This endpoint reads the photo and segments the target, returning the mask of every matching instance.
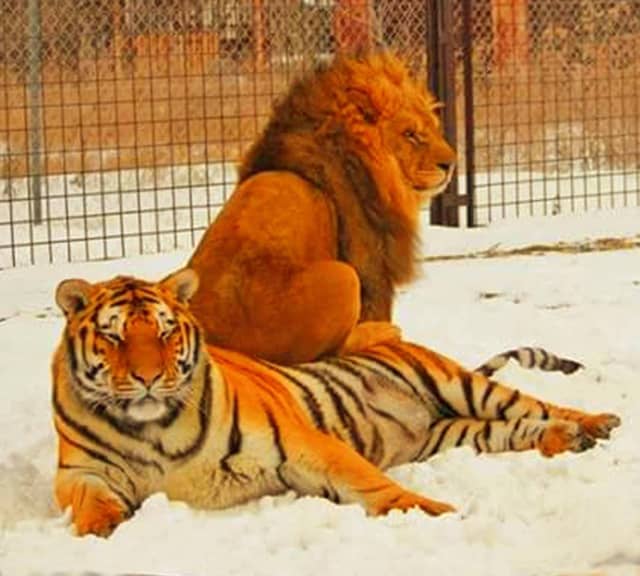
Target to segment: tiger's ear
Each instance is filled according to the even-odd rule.
[[[61,282],[57,287],[55,295],[56,303],[63,312],[67,316],[77,313],[86,307],[89,301],[92,285],[87,281],[80,279],[69,279]]]
[[[197,274],[193,269],[188,268],[184,268],[164,278],[160,283],[161,286],[167,289],[180,301],[184,303],[188,303],[198,289],[199,283],[199,278]]]

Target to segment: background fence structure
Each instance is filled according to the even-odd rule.
[[[468,101],[458,116],[463,118],[469,134],[458,137],[464,143],[466,186],[472,193],[469,224],[482,224],[498,219],[535,215],[546,215],[640,205],[640,0],[497,0],[493,2],[471,1],[458,2],[454,45],[458,62],[463,62],[461,84]]]
[[[234,187],[236,162],[265,124],[274,99],[285,90],[296,75],[336,53],[383,47],[400,52],[446,103],[445,118],[449,138],[456,141],[460,159],[457,179],[432,212],[437,221],[481,226],[498,219],[640,205],[640,0],[0,0],[0,268],[35,263],[112,258],[192,247]]]

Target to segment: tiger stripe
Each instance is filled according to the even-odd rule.
[[[62,422],[68,430],[82,439],[88,439],[90,443],[116,455],[119,459],[131,463],[154,468],[158,473],[163,473],[163,468],[161,464],[155,461],[140,457],[133,452],[125,450],[120,450],[107,440],[97,434],[88,426],[78,422],[68,415],[62,406],[58,399],[55,388],[54,389],[53,401],[54,407],[54,412],[57,419],[55,423],[56,430],[60,436],[60,426]],[[79,444],[90,454],[91,450],[84,445]]]
[[[268,494],[280,494],[287,490],[329,498],[335,502],[360,502],[371,515],[416,506],[433,516],[452,510],[451,506],[406,490],[383,473],[389,466],[423,460],[446,449],[467,446],[479,452],[537,449],[547,457],[567,450],[582,451],[607,437],[620,420],[613,414],[590,414],[550,404],[505,386],[476,371],[466,370],[450,359],[413,344],[395,341],[375,345],[358,354],[287,367],[255,360],[233,351],[207,346],[187,304],[196,287],[193,273],[185,269],[156,284],[122,277],[93,286],[79,279],[62,282],[55,296],[68,322],[53,361],[53,413],[58,440],[57,501],[61,507],[71,506],[76,532],[106,535],[133,513],[150,494],[159,491],[199,508],[224,508]]]
[[[358,356],[357,361],[351,360],[355,364],[360,364],[365,372],[368,371],[370,376],[372,374],[377,377],[388,380],[390,374],[392,379],[397,385],[398,383],[409,389],[416,398],[421,396],[415,383],[410,380],[402,371],[392,364],[385,363],[384,358],[377,358],[364,353]]]
[[[362,436],[358,427],[356,415],[352,414],[343,398],[348,397],[358,409],[361,415],[364,415],[364,408],[361,400],[357,397],[353,391],[347,389],[337,382],[335,378],[331,376],[331,366],[329,365],[321,369],[308,365],[299,365],[296,370],[320,383],[327,394],[339,419],[342,426],[346,431],[352,444],[359,453],[363,454],[365,450],[365,445]]]
[[[565,374],[571,374],[584,367],[581,363],[571,359],[559,356],[543,348],[533,347],[519,347],[494,356],[479,366],[475,368],[474,372],[479,372],[487,376],[491,376],[507,364],[511,360],[515,360],[522,368],[529,369],[539,369],[545,371],[559,371]]]
[[[87,454],[92,460],[96,460],[102,462],[108,466],[118,469],[127,483],[127,487],[133,496],[133,498],[137,498],[137,491],[136,486],[133,482],[127,475],[126,469],[120,465],[111,458],[100,452],[75,442],[60,429],[56,429],[58,434],[67,444],[76,448]],[[79,466],[75,466],[64,462],[62,456],[58,463],[58,467],[70,469],[75,468],[82,468]],[[127,502],[131,510],[135,509],[133,501],[123,496],[119,493],[122,499]]]
[[[473,417],[477,417],[477,413],[475,408],[473,392],[471,380],[471,376],[468,374],[464,374],[462,377],[462,385],[463,391],[469,414]]]
[[[309,387],[308,387],[298,378],[294,377],[291,372],[283,368],[278,368],[270,363],[267,368],[276,372],[284,380],[288,383],[290,389],[294,388],[302,393],[302,399],[306,408],[306,412],[313,422],[314,426],[324,432],[328,430],[323,412],[319,402]]]
[[[338,380],[343,379],[345,375],[355,380],[357,384],[369,392],[372,392],[372,387],[362,371],[358,369],[357,364],[348,358],[334,357],[328,357],[323,360],[338,370],[337,378]]]
[[[232,397],[232,408],[231,406],[232,417],[231,426],[226,440],[227,449],[225,454],[220,461],[220,467],[229,472],[231,469],[228,462],[231,457],[240,453],[242,445],[242,435],[239,424],[239,407],[237,394]]]
[[[427,368],[423,365],[407,350],[400,349],[395,351],[401,359],[411,367],[416,374],[419,380],[426,389],[435,402],[440,413],[448,415],[455,415],[456,411],[442,393],[442,389],[437,383],[436,379]]]

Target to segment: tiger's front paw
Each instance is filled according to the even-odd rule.
[[[86,481],[77,482],[67,491],[59,490],[58,497],[61,507],[71,506],[72,519],[77,536],[92,534],[103,537],[109,536],[118,525],[130,516],[130,512],[125,504],[99,480],[90,479]]]
[[[416,507],[430,515],[435,516],[456,511],[454,507],[447,503],[442,502],[430,499],[408,491],[400,490],[395,494],[383,500],[369,511],[374,515],[382,515],[386,514],[392,510],[398,510],[405,511]]]
[[[128,511],[118,501],[112,498],[97,495],[93,497],[90,497],[79,511],[73,513],[73,521],[76,528],[77,535],[81,536],[89,534],[94,534],[98,536],[105,537],[109,536],[118,525],[128,517]]]

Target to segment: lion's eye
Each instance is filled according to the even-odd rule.
[[[418,145],[422,143],[422,141],[419,135],[417,134],[415,130],[411,129],[408,129],[403,132],[403,136],[413,144]]]

